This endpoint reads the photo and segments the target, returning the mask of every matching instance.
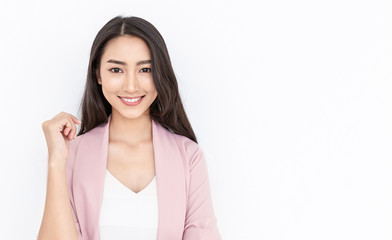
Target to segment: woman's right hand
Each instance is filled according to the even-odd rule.
[[[82,124],[76,117],[71,114],[65,112],[61,112],[55,116],[51,119],[43,122],[42,124],[42,128],[44,132],[47,144],[48,150],[49,160],[59,158],[67,160],[69,151],[69,144],[71,140],[76,138],[76,133],[77,129],[75,124]],[[65,162],[59,164],[65,166]]]

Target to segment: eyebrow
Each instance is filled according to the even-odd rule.
[[[111,63],[113,63],[121,65],[127,66],[127,63],[117,60],[115,60],[111,59],[106,62]],[[138,61],[136,64],[137,66],[145,64],[147,64],[151,63],[151,60],[140,60],[142,61]]]

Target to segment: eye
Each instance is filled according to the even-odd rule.
[[[145,73],[150,72],[151,72],[151,68],[142,68],[141,71],[143,72],[147,72]]]
[[[118,68],[111,68],[110,71],[114,73],[119,73],[119,69],[121,72],[122,70]],[[114,70],[114,71],[113,72],[113,70]]]

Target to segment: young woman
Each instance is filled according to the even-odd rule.
[[[48,176],[46,202],[41,226],[37,238],[41,240],[48,239],[82,239],[86,240],[111,239],[175,240],[179,239],[194,240],[221,240],[213,207],[206,164],[204,157],[183,107],[174,73],[164,39],[152,24],[141,18],[117,16],[104,25],[97,35],[92,46],[86,84],[82,102],[82,122],[71,114],[62,112],[42,124],[48,148]],[[80,130],[76,137],[76,124],[81,124]]]

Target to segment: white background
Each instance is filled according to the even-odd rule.
[[[142,17],[156,26],[166,41],[180,88],[180,92],[188,115],[206,156],[214,205],[222,238],[226,240],[262,240],[367,239],[392,239],[392,126],[392,8],[391,1],[360,0],[298,1],[281,0],[273,1],[143,1],[48,1],[4,1],[0,2],[0,90],[1,114],[0,223],[0,239],[34,239],[38,232],[42,218],[46,190],[47,150],[41,124],[61,111],[68,112],[80,117],[78,110],[85,82],[91,45],[99,29],[114,16],[121,15]]]

